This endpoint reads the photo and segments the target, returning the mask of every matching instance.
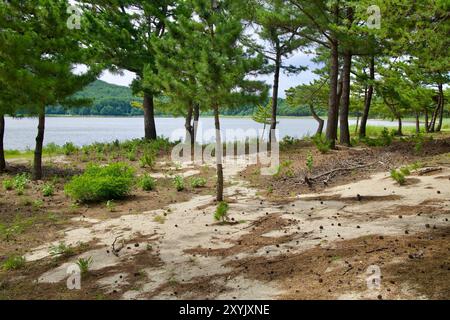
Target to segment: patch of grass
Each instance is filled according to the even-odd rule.
[[[19,216],[16,216],[14,222],[8,225],[2,224],[0,224],[0,237],[8,242],[24,232],[30,227],[32,226],[35,220],[34,218],[23,218]]]
[[[17,255],[13,255],[9,257],[2,263],[2,269],[6,271],[18,270],[19,269],[23,268],[25,265],[26,259],[22,256]]]
[[[391,178],[395,180],[395,181],[401,185],[404,185],[406,183],[406,179],[405,174],[400,171],[402,170],[396,171],[398,170],[392,169],[390,174]]]
[[[60,242],[59,244],[51,247],[49,252],[51,256],[56,257],[69,257],[73,255],[74,254],[74,250],[72,246],[69,246],[64,243],[65,242]]]
[[[199,177],[195,177],[191,179],[191,184],[192,188],[201,188],[206,186],[207,180],[205,178]]]
[[[14,189],[14,183],[12,179],[6,179],[4,180],[3,180],[2,184],[4,189],[8,191],[10,191]]]
[[[55,191],[54,189],[54,185],[50,183],[46,183],[42,188],[42,193],[44,197],[49,197],[53,196]]]
[[[166,217],[160,215],[156,215],[158,216],[155,216],[153,220],[158,223],[163,224],[165,223],[166,219]]]
[[[103,167],[95,165],[90,165],[82,175],[74,177],[65,187],[65,193],[75,200],[83,202],[96,202],[104,200],[112,200],[121,199],[129,194],[134,183],[134,174],[135,172],[133,168],[123,163],[115,163]]]
[[[18,190],[22,190],[26,188],[26,187],[30,181],[30,179],[29,174],[25,173],[23,173],[16,175],[13,179],[13,183],[14,189]]]
[[[76,263],[77,265],[80,269],[81,274],[85,274],[89,272],[89,269],[93,262],[93,258],[91,257],[87,258],[79,258]]]
[[[395,131],[388,132],[390,131],[386,128],[383,128],[381,132],[375,137],[373,138],[368,136],[360,141],[364,142],[366,145],[374,147],[379,147],[388,146],[392,144],[394,135],[395,135]]]
[[[144,191],[151,191],[155,189],[156,187],[156,179],[147,174],[145,174],[139,179],[138,184]]]
[[[184,178],[182,176],[178,175],[174,177],[173,182],[174,185],[177,191],[180,192],[184,190],[185,188]]]
[[[224,203],[223,201],[219,203],[214,214],[214,218],[216,221],[220,221],[225,222],[228,220],[228,214],[229,206],[225,201]]]

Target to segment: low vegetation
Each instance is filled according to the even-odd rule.
[[[89,165],[83,174],[75,177],[65,186],[65,191],[72,199],[83,202],[93,202],[109,200],[121,199],[130,194],[134,183],[135,175],[135,170],[127,164],[121,163],[115,163],[103,167],[96,165]]]

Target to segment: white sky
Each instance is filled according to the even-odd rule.
[[[311,61],[311,56],[300,52],[299,52],[293,56],[289,59],[285,61],[286,66],[290,64],[297,66],[308,66],[308,70],[299,74],[295,76],[288,76],[284,74],[281,74],[280,79],[280,85],[279,96],[283,98],[285,97],[285,90],[298,85],[302,84],[306,84],[317,78],[317,76],[311,72],[318,66]],[[127,71],[123,71],[123,75],[114,75],[106,71],[100,78],[102,80],[106,82],[118,85],[125,86],[129,86],[134,78],[136,76],[132,73]],[[273,82],[273,75],[265,76],[260,79],[265,81],[271,86]]]

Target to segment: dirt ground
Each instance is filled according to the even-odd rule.
[[[3,190],[0,199],[1,223],[7,225],[23,222],[22,230],[9,239],[0,239],[0,262],[15,253],[26,256],[25,268],[12,271],[0,271],[0,299],[450,299],[450,150],[449,137],[426,142],[420,155],[411,144],[397,142],[386,148],[355,148],[338,150],[322,155],[303,142],[281,152],[282,160],[293,160],[285,172],[275,177],[265,177],[257,174],[258,166],[247,166],[244,160],[233,165],[225,165],[224,174],[228,182],[225,192],[230,207],[228,224],[214,222],[214,172],[212,168],[186,167],[178,168],[180,174],[208,177],[208,185],[202,190],[189,189],[181,193],[174,191],[164,165],[151,172],[158,178],[159,191],[147,193],[136,190],[132,197],[117,203],[113,213],[102,205],[74,207],[63,193],[64,178],[57,185],[57,193],[51,199],[39,196],[40,184],[32,185],[23,197]],[[81,277],[81,290],[69,290],[66,285],[67,271],[80,257],[93,259],[89,272]],[[421,161],[402,187],[390,178],[388,170]],[[74,248],[69,256],[51,257],[51,247],[61,242]],[[75,172],[84,168],[70,165],[70,158],[53,162],[52,167],[70,169]],[[306,156],[309,150],[314,154],[314,170],[306,172]],[[328,173],[309,186],[304,176],[313,177]],[[330,175],[337,168],[351,168]],[[425,168],[434,168],[426,174]],[[35,200],[44,200],[37,205]]]

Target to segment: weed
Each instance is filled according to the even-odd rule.
[[[156,216],[155,216],[153,220],[158,223],[163,224],[165,223],[166,219],[164,216],[158,215]]]
[[[139,181],[138,184],[144,191],[151,191],[155,189],[156,187],[156,181],[154,178],[147,174],[146,174],[142,176]]]
[[[192,188],[201,188],[205,186],[207,182],[208,181],[204,178],[200,177],[195,177],[191,179],[191,184]]]
[[[113,200],[108,200],[106,203],[106,208],[111,212],[115,212],[116,208],[116,205]]]
[[[44,197],[50,197],[54,195],[54,185],[50,183],[45,183],[42,189],[42,192]]]
[[[12,179],[7,179],[2,182],[3,186],[4,189],[8,191],[10,191],[14,189],[14,183]]]
[[[183,191],[185,188],[184,178],[181,176],[178,175],[174,177],[173,182],[174,185],[177,191]]]
[[[63,242],[61,242],[57,245],[55,245],[51,247],[49,252],[51,256],[55,257],[57,256],[68,257],[73,255],[74,253],[74,249],[70,246],[67,245]]]
[[[308,169],[309,172],[312,172],[313,167],[314,163],[313,154],[309,150],[306,161],[306,165]]]
[[[9,257],[2,263],[2,269],[6,271],[17,270],[23,268],[25,265],[26,260],[25,259],[23,256],[13,255]]]

